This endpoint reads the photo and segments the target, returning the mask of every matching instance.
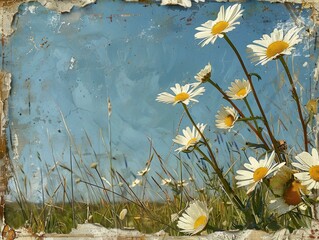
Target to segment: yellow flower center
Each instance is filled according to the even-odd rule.
[[[219,34],[225,30],[229,25],[229,23],[225,21],[221,21],[217,23],[212,27],[211,33],[214,35]]]
[[[259,181],[264,178],[268,171],[268,168],[266,167],[259,167],[261,168],[257,168],[254,172],[253,176],[253,180],[256,182]]]
[[[231,127],[233,125],[234,121],[234,117],[231,115],[229,115],[225,117],[224,122],[227,127]]]
[[[293,181],[289,187],[284,191],[283,198],[288,205],[292,205],[295,206],[299,204],[302,201],[300,193],[300,190],[302,186],[300,182],[296,181]]]
[[[273,57],[278,54],[282,53],[283,51],[289,47],[289,44],[284,41],[276,41],[272,43],[268,46],[266,53],[266,56],[269,58]]]
[[[198,217],[194,223],[194,229],[198,229],[197,228],[202,226],[204,227],[206,225],[207,221],[207,217],[203,215],[199,217]]]
[[[319,181],[319,165],[314,166],[310,167],[309,172],[311,178],[316,181]]]
[[[197,141],[197,138],[191,138],[187,143],[188,146],[194,145]]]
[[[237,96],[242,97],[246,95],[247,93],[246,88],[243,88],[239,90],[236,94]]]
[[[187,93],[183,92],[180,93],[175,96],[175,102],[177,102],[184,101],[190,97],[191,96]]]

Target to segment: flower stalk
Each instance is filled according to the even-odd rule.
[[[200,130],[193,119],[187,107],[183,102],[182,105],[188,117],[192,123],[193,125],[199,133],[201,135],[203,142],[207,149],[209,154],[209,157],[202,151],[197,147],[194,148],[202,155],[206,162],[208,162],[215,172],[220,180],[225,191],[227,193],[231,200],[236,206],[239,210],[243,212],[246,217],[247,223],[252,224],[250,223],[255,224],[255,219],[253,215],[248,211],[245,208],[245,207],[241,201],[230,186],[228,182],[224,177],[223,173],[222,172],[218,166],[216,159],[210,146],[204,135]]]
[[[251,76],[248,71],[246,67],[242,58],[237,49],[232,42],[224,32],[224,38],[226,41],[230,46],[234,52],[237,57],[244,72],[250,84],[252,92],[258,107],[263,118],[263,121],[268,132],[270,138],[275,150],[275,151],[279,157],[280,156],[280,152],[278,149],[278,144],[275,138],[274,137],[266,116],[266,115],[262,107],[255,89],[253,84]],[[282,162],[281,158],[280,161]]]
[[[308,143],[307,128],[307,124],[304,120],[302,112],[301,106],[298,95],[296,89],[295,85],[288,67],[286,62],[283,57],[284,56],[280,56],[279,59],[283,66],[287,75],[289,82],[291,86],[292,96],[295,101],[297,105],[298,114],[299,116],[303,131],[303,134],[305,151],[308,152]]]
[[[246,117],[244,114],[237,106],[229,97],[220,87],[219,85],[210,79],[207,81],[212,85],[223,95],[224,99],[230,103],[235,109],[241,117],[241,118],[246,119]],[[249,121],[245,121],[245,122],[250,128],[259,138],[262,142],[266,150],[270,150],[269,146],[268,145],[263,136],[258,128],[256,129]]]

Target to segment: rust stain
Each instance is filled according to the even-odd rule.
[[[0,224],[4,218],[5,207],[5,203],[4,196],[7,191],[8,180],[10,176],[9,169],[10,164],[8,151],[7,144],[7,140],[5,132],[6,123],[8,107],[8,102],[7,102],[9,95],[11,87],[11,74],[0,70]]]
[[[19,4],[23,2],[23,0],[1,0],[0,5],[0,7],[7,7],[16,6],[14,5]]]

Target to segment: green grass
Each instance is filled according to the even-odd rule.
[[[172,204],[156,203],[158,202],[148,203],[143,203],[148,210],[142,210],[133,203],[117,203],[111,206],[104,202],[93,204],[88,206],[87,204],[76,202],[74,207],[75,213],[75,222],[73,222],[73,215],[72,206],[69,204],[58,203],[50,206],[46,205],[45,209],[42,208],[42,204],[28,203],[24,204],[28,211],[28,215],[24,214],[26,209],[22,210],[18,203],[6,203],[6,222],[13,228],[25,227],[34,233],[43,231],[47,233],[68,233],[78,224],[82,224],[86,222],[93,223],[99,223],[108,228],[114,228],[116,223],[118,228],[125,229],[135,229],[145,233],[153,233],[165,229],[172,234],[176,235],[174,223],[170,227],[170,216],[172,212]],[[114,221],[111,209],[114,208],[118,216],[122,209],[125,208],[129,210],[125,218],[121,221],[117,216],[116,221]]]

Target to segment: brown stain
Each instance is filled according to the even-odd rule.
[[[0,3],[0,8],[4,8],[4,7],[8,8],[9,7],[16,6],[16,5],[21,3],[25,1],[21,0],[1,0]]]
[[[5,42],[4,27],[4,17],[2,14],[1,19],[1,33],[2,31],[1,40],[2,51],[1,56],[2,60],[1,65],[1,71],[4,67],[4,62],[5,58],[4,49]]]
[[[0,213],[1,221],[3,219],[5,210],[5,203],[4,196],[0,196]]]
[[[4,134],[0,136],[0,158],[2,158],[6,157],[7,153],[7,140],[5,135]]]
[[[9,174],[9,162],[10,164],[7,145],[7,140],[5,132],[2,132],[2,128],[5,124],[1,118],[0,123],[0,222],[4,219],[5,209],[5,204],[4,195],[7,191],[8,180],[10,175]],[[0,101],[1,99],[0,117],[2,114],[6,114],[6,108],[7,100],[9,96],[9,91],[10,91],[8,87],[6,87],[6,83],[8,75],[9,74],[3,71],[0,71]]]

